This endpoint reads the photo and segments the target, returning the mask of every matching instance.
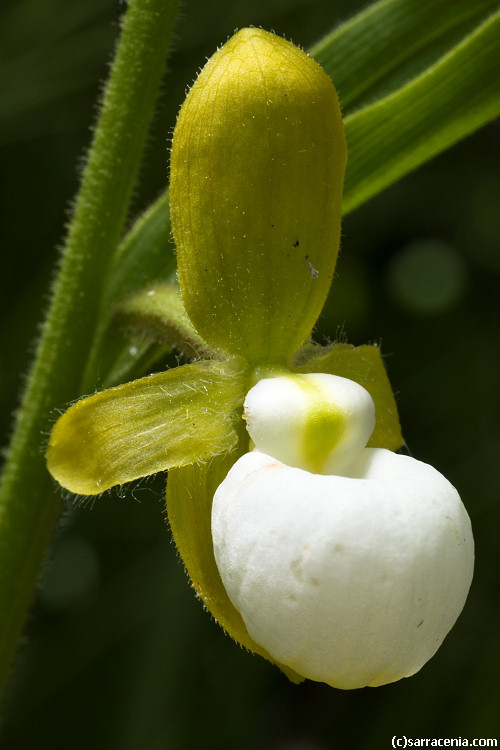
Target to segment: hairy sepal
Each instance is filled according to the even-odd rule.
[[[240,30],[209,60],[190,91],[180,111],[173,138],[171,157],[171,222],[177,250],[179,281],[186,310],[196,329],[213,348],[244,356],[249,362],[286,359],[307,339],[326,299],[333,275],[339,245],[341,201],[346,149],[338,97],[330,79],[313,59],[284,39],[255,28]]]

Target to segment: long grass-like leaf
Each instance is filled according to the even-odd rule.
[[[500,10],[481,25],[435,65],[399,90],[346,118],[345,125],[349,156],[344,193],[343,207],[344,213],[349,212],[428,160],[500,115]]]
[[[426,70],[452,49],[490,14],[498,10],[498,0],[456,0],[452,3],[441,0],[380,0],[332,31],[311,49],[310,53],[324,68],[332,78],[340,95],[344,116],[365,105],[386,96]]]

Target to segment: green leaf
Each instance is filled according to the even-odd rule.
[[[117,335],[114,317],[117,306],[125,298],[137,292],[153,281],[173,279],[175,275],[176,263],[171,235],[169,204],[169,194],[166,190],[136,221],[120,244],[115,254],[104,292],[103,307],[99,329],[88,358],[82,391],[89,390],[94,386],[96,372],[99,373],[100,382],[107,385],[114,384],[131,378],[145,356],[147,363],[160,358],[165,352],[165,345],[145,347],[141,344],[131,346],[131,342]]]
[[[397,408],[392,390],[378,346],[363,345],[356,348],[347,344],[334,344],[330,347],[308,346],[298,353],[298,358],[293,370],[302,373],[322,372],[348,378],[363,386],[371,395],[375,405],[376,422],[374,430],[368,443],[368,447],[380,447],[395,451],[402,446],[404,442],[401,432]]]
[[[121,243],[116,253],[107,286],[106,297],[108,304],[116,303],[132,293],[159,279],[168,280],[176,271],[176,261],[172,239],[169,206],[169,193],[167,189],[136,221]]]
[[[62,486],[77,494],[98,494],[111,487],[173,467],[206,460],[214,455],[232,450],[237,443],[237,434],[233,426],[233,420],[244,399],[245,387],[245,363],[240,357],[221,363],[203,361],[180,367],[107,390],[76,402],[60,417],[51,434],[47,454],[47,464],[50,472]]]
[[[457,44],[491,13],[498,10],[498,0],[456,0],[452,3],[423,0],[416,2],[405,0],[383,0],[370,6],[331,32],[311,49],[310,53],[324,68],[332,78],[340,95],[344,116],[395,91],[430,67]]]
[[[157,283],[150,285],[145,289],[129,297],[118,307],[115,319],[116,323],[126,327],[134,333],[161,344],[168,344],[173,348],[178,350],[190,358],[208,357],[214,354],[201,338],[190,322],[182,302],[178,286],[172,283]]]
[[[223,585],[215,562],[211,531],[211,512],[213,496],[233,464],[246,449],[239,446],[232,454],[216,457],[206,464],[200,465],[196,464],[170,470],[167,483],[167,510],[169,522],[175,543],[195,590],[205,606],[220,625],[232,638],[249,650],[264,657],[272,663],[276,663],[265,650],[253,641],[248,632],[240,614],[232,604]],[[304,679],[287,667],[277,664],[293,682],[300,682]],[[248,436],[241,441],[248,445]]]
[[[399,90],[372,105],[358,111],[346,118],[345,125],[349,156],[344,192],[343,211],[348,213],[431,158],[500,115],[500,11],[492,16],[435,65]]]
[[[168,345],[162,345],[143,338],[128,331],[115,328],[106,339],[108,359],[109,367],[103,375],[101,383],[102,389],[116,386],[122,383],[140,378],[146,373],[152,373],[157,367],[159,360],[166,358],[171,353],[172,347]]]

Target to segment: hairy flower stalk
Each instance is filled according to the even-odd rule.
[[[454,487],[430,466],[394,453],[403,443],[395,401],[378,347],[341,344],[320,347],[311,341],[312,330],[328,295],[338,252],[346,147],[338,99],[333,84],[318,64],[291,43],[259,29],[242,29],[217,51],[200,73],[180,111],[171,148],[171,221],[177,252],[180,299],[170,305],[175,289],[160,286],[133,297],[133,315],[141,315],[168,341],[174,330],[177,346],[181,334],[207,358],[95,394],[72,405],[53,428],[47,455],[49,470],[63,486],[76,493],[97,494],[110,487],[167,469],[167,512],[174,539],[197,594],[225,631],[246,648],[277,664],[295,682],[306,677],[343,688],[384,684],[415,672],[433,655],[463,607],[472,576],[473,546],[469,520]]]

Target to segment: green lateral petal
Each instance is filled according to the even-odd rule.
[[[249,362],[286,359],[307,339],[327,297],[334,270],[339,244],[341,200],[346,149],[338,98],[330,79],[313,59],[284,39],[259,29],[242,29],[211,58],[199,76],[180,111],[173,139],[171,159],[171,220],[178,256],[179,283],[188,316],[204,339],[214,347],[234,354],[242,354]]]
[[[187,365],[141,379],[101,392],[77,402],[59,419],[52,431],[47,452],[47,464],[50,472],[62,486],[77,494],[94,495],[114,486],[173,467],[205,460],[216,454],[232,450],[237,442],[237,434],[233,426],[234,414],[243,401],[245,388],[244,362],[238,357],[223,363],[207,361]]]
[[[206,607],[216,620],[229,635],[247,649],[275,663],[268,653],[251,638],[241,617],[230,601],[220,578],[214,557],[211,530],[211,517],[212,499],[217,488],[223,480],[231,467],[244,450],[238,449],[229,455],[217,456],[205,464],[197,464],[169,470],[167,485],[167,509],[169,521],[174,540],[194,588]],[[288,668],[277,664],[293,682],[299,683],[303,678]]]
[[[372,345],[364,345],[357,347],[346,344],[334,344],[329,347],[310,346],[302,350],[298,364],[293,368],[295,372],[322,372],[336,375],[350,379],[363,386],[371,395],[375,405],[376,425],[368,443],[368,447],[380,447],[395,451],[402,446],[404,441],[401,431],[396,403],[379,348]]]
[[[177,284],[171,283],[158,283],[150,285],[145,289],[130,296],[119,307],[117,313],[117,322],[125,326],[135,334],[140,334],[145,338],[161,344],[169,344],[174,348],[191,358],[203,356],[210,356],[214,354],[199,335],[192,325],[184,308]]]

